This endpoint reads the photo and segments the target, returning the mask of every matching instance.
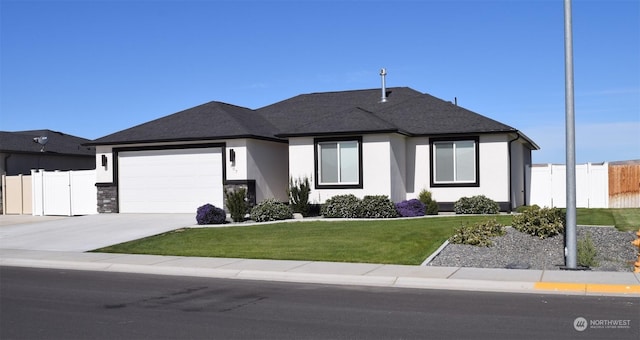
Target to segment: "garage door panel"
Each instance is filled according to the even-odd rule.
[[[119,153],[119,186],[120,212],[158,212],[195,213],[197,208],[206,203],[210,203],[222,208],[223,196],[222,148],[197,148],[191,149],[128,151]]]

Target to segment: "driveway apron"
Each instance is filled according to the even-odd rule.
[[[155,235],[181,228],[196,225],[195,214],[98,214],[93,215],[59,218],[55,219],[45,218],[39,220],[35,217],[28,217],[30,222],[13,224],[5,223],[0,223],[0,249],[20,249],[58,251],[73,251],[84,252],[115,244]],[[6,217],[0,215],[0,219],[20,219],[15,217]]]

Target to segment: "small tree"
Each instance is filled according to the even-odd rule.
[[[239,188],[235,190],[225,190],[226,207],[230,214],[233,221],[236,222],[243,222],[248,209],[248,206],[246,200],[246,188]]]
[[[432,194],[429,190],[423,189],[419,194],[418,198],[425,206],[425,214],[428,215],[437,215],[438,213],[438,206],[437,202],[433,199],[432,198]]]
[[[304,216],[308,216],[310,211],[309,202],[309,196],[311,189],[309,179],[305,176],[305,177],[296,179],[290,178],[289,182],[289,186],[287,192],[291,206],[292,210],[297,213],[300,213]]]

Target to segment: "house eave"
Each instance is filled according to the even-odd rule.
[[[282,143],[287,143],[287,140],[281,138],[273,137],[250,135],[234,135],[230,136],[221,136],[199,137],[186,138],[164,139],[149,139],[121,141],[99,142],[90,142],[81,145],[92,146],[126,145],[156,143],[169,143],[190,142],[212,140],[221,140],[244,139],[252,139]]]
[[[516,134],[517,134],[522,138],[528,142],[532,147],[532,150],[540,150],[540,147],[531,139],[519,130],[516,130]]]
[[[277,137],[285,138],[304,137],[314,137],[335,136],[358,135],[373,134],[396,133],[409,136],[409,134],[403,131],[396,129],[386,129],[382,130],[355,130],[351,131],[329,132],[314,132],[292,133],[286,133],[276,134]]]
[[[512,130],[505,130],[483,131],[470,131],[462,132],[440,133],[415,133],[410,135],[413,137],[434,137],[438,138],[443,137],[452,137],[465,136],[476,135],[499,134],[514,134],[518,136],[523,139],[531,146],[532,150],[539,150],[540,148],[536,143],[519,130],[514,129]]]
[[[0,154],[4,154],[27,155],[51,155],[56,156],[79,157],[95,157],[95,153],[72,153],[52,151],[47,150],[43,151],[33,151],[11,150],[0,150]]]

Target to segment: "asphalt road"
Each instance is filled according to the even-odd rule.
[[[634,298],[492,293],[300,284],[119,273],[0,267],[0,339],[357,339],[465,339],[590,339],[595,338],[640,339],[640,299]],[[584,331],[577,331],[574,322],[579,316],[586,319]],[[610,325],[614,320],[619,326]]]

